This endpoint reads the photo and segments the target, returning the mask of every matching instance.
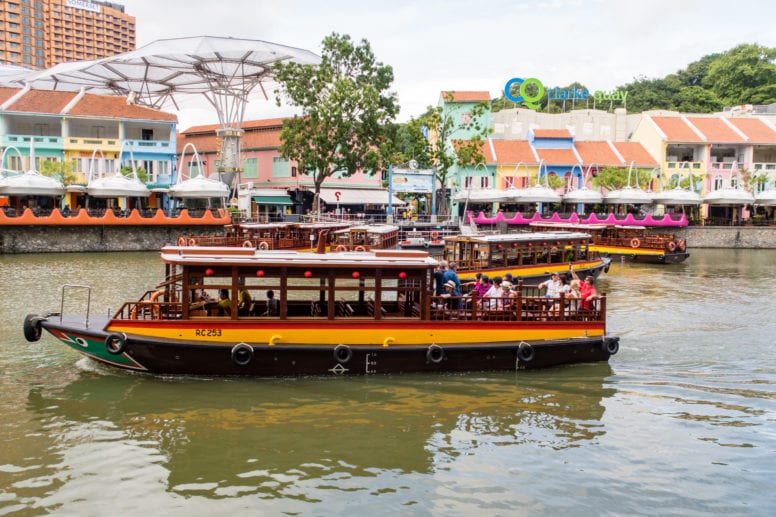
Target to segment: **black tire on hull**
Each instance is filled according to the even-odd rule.
[[[432,344],[427,348],[426,357],[428,361],[432,363],[437,364],[441,363],[445,359],[445,354],[444,350],[440,345]]]
[[[28,342],[36,342],[40,339],[42,334],[41,323],[46,319],[34,314],[28,314],[24,319],[23,328],[24,336]]]
[[[519,359],[524,362],[529,362],[533,360],[535,355],[535,351],[532,345],[525,343],[520,343],[517,354]]]
[[[239,366],[246,366],[252,362],[254,353],[253,347],[245,343],[240,343],[231,348],[231,358],[234,363]]]
[[[111,333],[106,337],[105,342],[105,347],[107,352],[114,355],[120,355],[125,351],[126,347],[126,334]]]
[[[610,355],[615,355],[619,350],[619,337],[608,337],[608,336],[603,338],[602,344],[602,350]]]
[[[346,364],[351,360],[353,353],[350,347],[343,344],[338,344],[334,349],[334,357],[337,362],[341,364]]]

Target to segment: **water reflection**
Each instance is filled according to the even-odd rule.
[[[75,380],[59,388],[36,387],[29,392],[27,408],[39,421],[41,433],[51,436],[40,457],[24,462],[37,471],[33,481],[25,471],[31,497],[44,497],[34,487],[47,485],[47,491],[67,492],[76,488],[74,478],[114,476],[135,482],[148,475],[181,496],[206,492],[209,498],[253,494],[271,498],[292,497],[300,481],[325,480],[331,489],[365,488],[379,472],[430,473],[439,455],[453,457],[467,454],[484,440],[492,439],[501,445],[528,444],[555,449],[574,447],[604,434],[602,399],[614,393],[605,380],[612,370],[604,363],[557,369],[551,374],[499,374],[452,376],[408,376],[355,379],[202,380],[190,379],[169,380],[137,376],[82,372]],[[471,439],[459,441],[463,434]]]

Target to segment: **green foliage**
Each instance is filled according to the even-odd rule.
[[[467,120],[456,117],[453,111],[445,110],[443,106],[429,107],[426,114],[420,119],[436,137],[436,144],[429,147],[428,155],[431,165],[436,167],[436,179],[442,188],[437,190],[438,197],[437,202],[438,213],[443,215],[449,213],[448,201],[445,189],[448,175],[455,166],[461,168],[486,163],[483,151],[484,142],[492,129],[482,123],[484,119],[483,115],[491,108],[488,102],[474,104]],[[447,104],[452,101],[452,96],[449,92],[445,94],[444,100]],[[459,134],[461,139],[455,139]]]
[[[768,48],[755,45],[741,45],[721,55],[709,65],[708,73],[701,83],[713,92],[728,106],[750,103],[776,103],[776,48]]]
[[[356,46],[349,36],[333,33],[323,40],[321,62],[317,65],[278,62],[273,69],[279,86],[275,93],[277,105],[281,105],[283,99],[302,109],[302,115],[284,121],[281,136],[280,155],[298,162],[301,171],[313,175],[317,200],[322,182],[336,172],[349,176],[362,169],[368,173],[375,173],[392,154],[391,149],[385,146],[387,135],[386,125],[394,119],[399,109],[395,93],[387,91],[393,82],[393,68],[376,61],[369,43],[364,39]]]
[[[405,164],[412,160],[416,160],[421,168],[428,168],[431,160],[428,154],[428,143],[421,128],[424,124],[421,120],[412,118],[409,122],[402,124],[386,123],[386,139],[381,148],[381,153],[384,163],[396,164]]]
[[[64,163],[60,161],[45,160],[40,162],[40,173],[46,176],[58,178],[62,183],[63,185],[67,186],[75,183],[77,178],[75,174],[72,171],[71,163]]]
[[[629,174],[629,168],[611,167],[605,167],[599,171],[595,178],[591,179],[592,186],[598,187],[603,187],[610,191],[620,189],[629,186],[645,189],[650,179],[651,171],[632,169]]]
[[[148,174],[146,170],[142,167],[138,167],[136,171],[139,181],[146,183],[148,180]],[[120,170],[121,174],[128,177],[131,177],[133,173],[133,168],[130,166],[123,166]]]

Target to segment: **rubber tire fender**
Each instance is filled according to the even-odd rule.
[[[122,333],[111,333],[106,337],[104,342],[105,346],[107,352],[113,355],[120,355],[125,351],[127,342],[127,338],[126,334]]]
[[[24,319],[23,328],[24,336],[28,342],[37,342],[41,337],[42,333],[41,322],[46,319],[34,314],[28,314]]]
[[[333,352],[334,358],[337,362],[341,364],[345,364],[349,362],[352,358],[353,354],[352,349],[348,346],[343,344],[339,344],[334,347]]]
[[[231,358],[234,363],[239,366],[247,366],[252,362],[254,354],[254,350],[252,346],[251,346],[246,343],[237,343],[231,350]]]
[[[517,353],[518,359],[523,362],[531,362],[535,356],[535,352],[534,348],[531,344],[523,342],[519,345]]]

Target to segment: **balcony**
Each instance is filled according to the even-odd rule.
[[[176,152],[175,144],[167,140],[125,140],[132,148],[134,152],[140,152],[148,154],[156,154],[168,156]]]
[[[13,134],[2,135],[2,147],[5,148],[12,146],[18,148],[20,151],[29,149],[31,140],[34,140],[34,148],[38,150],[50,150],[61,151],[63,148],[63,138],[54,136],[37,136]]]
[[[119,152],[121,148],[121,141],[117,138],[105,138],[107,139],[85,137],[81,138],[75,137],[68,137],[64,138],[66,150],[80,150],[90,152],[97,148],[98,148],[104,152]]]
[[[680,169],[685,169],[689,166],[690,170],[695,174],[700,174],[704,169],[704,162],[686,161],[665,161],[665,168],[671,171],[677,171]]]

